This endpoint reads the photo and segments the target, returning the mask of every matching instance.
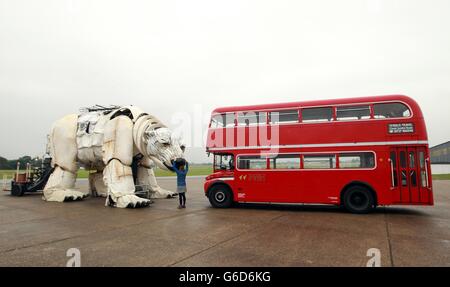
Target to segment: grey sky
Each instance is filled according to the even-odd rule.
[[[426,118],[432,146],[450,139],[450,55],[450,0],[419,1],[407,0],[300,1],[186,0],[136,1],[0,0],[0,127],[2,131],[0,155],[11,158],[26,154],[39,155],[45,151],[46,135],[53,121],[68,113],[77,112],[80,107],[96,104],[133,104],[160,118],[170,126],[176,126],[177,114],[187,113],[193,116],[200,111],[204,119],[214,107],[223,106],[402,93],[415,98],[422,107]],[[189,151],[190,160],[208,161],[201,146]],[[202,138],[202,127],[192,126],[191,138]]]

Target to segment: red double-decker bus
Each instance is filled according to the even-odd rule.
[[[208,133],[207,152],[214,155],[214,173],[206,178],[204,190],[212,205],[221,208],[229,207],[235,202],[258,203],[293,203],[342,205],[352,213],[366,213],[380,205],[433,205],[432,181],[430,172],[429,149],[426,127],[420,107],[412,98],[400,95],[357,98],[219,108],[213,111]]]

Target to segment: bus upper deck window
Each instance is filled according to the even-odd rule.
[[[281,111],[276,111],[270,112],[270,122],[271,124],[284,123],[297,123],[298,121],[299,115],[298,110],[285,110]]]
[[[229,113],[225,114],[218,114],[213,116],[211,120],[211,128],[215,128],[230,127],[235,125],[235,118],[234,113]]]
[[[371,106],[368,105],[364,106],[351,106],[337,107],[337,120],[345,121],[346,120],[353,120],[370,119],[371,115],[370,107]]]
[[[333,109],[330,107],[326,107],[324,108],[308,108],[302,109],[302,121],[307,123],[310,122],[323,122],[332,121],[333,119]]]
[[[404,104],[400,103],[383,103],[381,104],[374,104],[374,115],[376,119],[395,118],[409,117],[411,116],[411,112],[409,108]]]
[[[233,113],[227,113],[224,115],[225,119],[225,127],[234,127],[235,125],[235,114]]]
[[[224,126],[223,116],[221,115],[214,115],[211,120],[211,128],[219,128]]]
[[[242,112],[238,113],[238,125],[241,126],[248,126],[266,124],[266,113],[264,112]]]

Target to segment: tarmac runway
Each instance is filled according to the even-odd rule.
[[[81,251],[81,266],[311,266],[366,266],[368,260],[367,251],[374,247],[381,251],[381,266],[450,266],[450,181],[434,181],[435,207],[380,207],[370,215],[356,215],[350,214],[337,207],[321,206],[301,206],[241,205],[234,208],[221,210],[212,208],[203,193],[203,178],[188,178],[187,209],[177,210],[178,199],[158,199],[150,208],[135,210],[104,207],[104,198],[88,198],[82,202],[62,203],[42,202],[40,194],[33,194],[18,198],[5,193],[0,195],[0,266],[65,266],[69,258],[65,255],[68,249],[77,248]],[[159,178],[161,187],[174,190],[176,182],[174,178]],[[87,181],[78,181],[79,188],[87,191]]]

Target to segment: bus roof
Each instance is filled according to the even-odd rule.
[[[349,98],[331,99],[325,100],[307,101],[297,102],[277,103],[258,105],[238,106],[224,107],[218,108],[213,111],[213,114],[218,113],[236,112],[243,111],[271,110],[272,109],[282,109],[304,107],[309,107],[318,106],[356,104],[378,102],[383,102],[398,101],[403,102],[410,106],[414,110],[417,116],[417,112],[421,113],[417,103],[411,98],[407,96],[403,95],[385,95],[381,96],[361,97],[353,98]]]

